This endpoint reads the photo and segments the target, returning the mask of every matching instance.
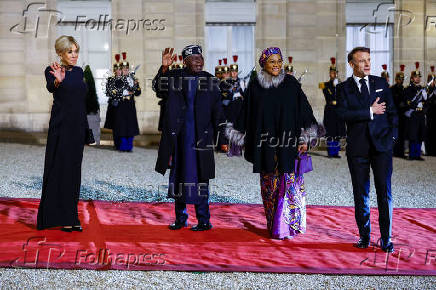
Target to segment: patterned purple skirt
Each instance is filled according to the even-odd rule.
[[[304,187],[304,179],[302,175],[288,174],[289,173],[282,174],[274,173],[262,174],[261,172],[260,177],[261,191],[267,223],[268,229],[272,238],[279,239],[291,238],[300,233],[305,233],[306,229],[306,202],[305,197],[306,193]]]
[[[242,156],[242,146],[237,145],[232,143],[229,144],[229,149],[227,153],[228,158],[229,157],[236,156]]]

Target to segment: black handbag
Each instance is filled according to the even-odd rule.
[[[85,144],[88,145],[95,143],[95,141],[92,129],[88,128],[87,127],[85,134]]]

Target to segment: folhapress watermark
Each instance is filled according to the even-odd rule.
[[[32,34],[36,38],[48,38],[50,27],[52,25],[72,25],[76,31],[83,29],[98,31],[103,31],[107,30],[112,31],[122,32],[128,35],[133,32],[140,31],[148,31],[152,32],[165,30],[167,20],[162,18],[151,18],[143,17],[139,19],[131,18],[127,19],[123,18],[112,19],[108,14],[101,14],[96,18],[91,18],[85,15],[77,15],[73,21],[65,21],[65,13],[59,10],[47,8],[47,2],[33,2],[28,4],[22,12],[22,16],[20,21],[9,28],[10,32],[18,34]]]

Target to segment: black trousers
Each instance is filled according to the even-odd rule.
[[[408,125],[407,123],[408,131],[408,140],[411,142],[423,142],[426,138],[426,126],[425,113],[422,111],[414,111],[408,121]]]
[[[404,147],[406,132],[406,121],[407,121],[405,116],[400,115],[398,121],[399,119],[398,128],[398,138],[395,142],[393,151],[393,155],[396,157],[404,157],[404,151],[405,151]]]
[[[392,165],[392,152],[377,152],[371,144],[369,151],[361,156],[347,156],[348,165],[351,174],[355,207],[355,217],[361,239],[370,240],[370,207],[369,203],[370,179],[370,168],[372,168],[373,172],[376,191],[379,215],[379,222],[381,238],[381,245],[385,245],[390,241],[392,224],[392,196],[391,187]]]
[[[210,219],[209,203],[207,198],[205,198],[199,204],[195,204],[195,208],[196,216],[198,223],[208,224]],[[186,208],[186,203],[175,200],[175,207],[176,221],[179,223],[184,223],[186,222],[188,218],[188,214]]]

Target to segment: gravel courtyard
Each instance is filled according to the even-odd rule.
[[[0,268],[0,288],[19,287],[37,287],[43,285],[53,288],[83,288],[131,288],[135,287],[176,288],[259,288],[411,288],[430,289],[436,286],[436,277],[396,276],[348,276],[252,273],[195,273],[160,271],[141,272],[113,271],[53,270],[13,269]],[[83,162],[81,199],[100,199],[118,201],[172,201],[166,198],[166,185],[169,175],[163,176],[153,171],[158,150],[153,149],[135,148],[133,153],[119,153],[107,147],[86,147]],[[0,179],[0,196],[22,198],[40,198],[45,146],[0,143]],[[394,208],[436,208],[436,157],[427,157],[425,162],[394,159],[394,171],[392,185]],[[330,159],[325,157],[325,152],[313,152],[314,171],[305,175],[308,205],[353,205],[351,183],[345,156],[340,159]],[[258,173],[253,175],[251,165],[241,158],[234,157],[229,158],[222,154],[216,154],[216,179],[211,182],[211,202],[252,203],[261,203]],[[371,183],[371,206],[376,206],[374,187]]]

